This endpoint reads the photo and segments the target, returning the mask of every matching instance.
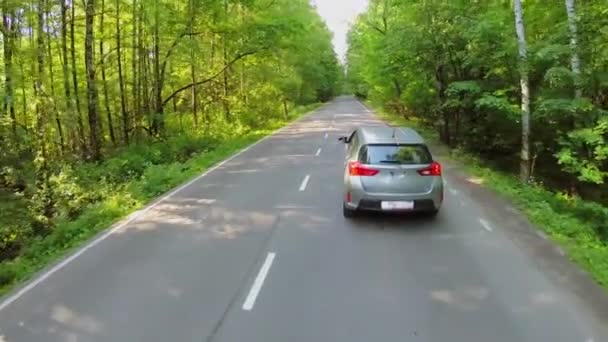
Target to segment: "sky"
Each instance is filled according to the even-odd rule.
[[[350,23],[353,22],[357,15],[365,10],[367,4],[367,0],[312,0],[312,3],[317,7],[318,11],[327,23],[334,35],[334,45],[336,52],[341,60],[344,61],[347,48],[347,35]]]

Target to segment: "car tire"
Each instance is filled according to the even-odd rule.
[[[354,218],[355,217],[357,213],[356,209],[352,209],[348,208],[344,203],[343,206],[343,216],[348,219],[350,218]]]

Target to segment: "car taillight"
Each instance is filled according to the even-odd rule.
[[[372,168],[366,165],[364,165],[357,161],[353,161],[348,164],[349,172],[350,176],[374,176],[379,173],[379,170],[375,169]]]
[[[423,176],[441,176],[442,174],[441,165],[437,162],[433,162],[430,166],[424,169],[418,170],[418,173]]]

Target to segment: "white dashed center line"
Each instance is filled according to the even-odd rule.
[[[276,253],[270,252],[267,256],[264,263],[261,268],[248,294],[242,307],[243,310],[247,311],[251,311],[253,308],[258,295],[260,292],[264,282],[275,258]]]
[[[493,230],[493,229],[489,223],[485,220],[483,219],[479,219],[479,221],[483,228],[490,232],[494,231]]]
[[[300,192],[305,191],[305,190],[310,179],[310,175],[306,175],[301,184],[299,190]]]
[[[329,138],[328,137],[328,133],[325,133],[324,138],[325,139]]]
[[[323,149],[319,148],[318,149],[316,152],[315,156],[319,156],[322,150]]]

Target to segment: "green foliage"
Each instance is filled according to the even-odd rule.
[[[501,1],[486,1],[475,6],[465,1],[397,1],[371,0],[367,12],[361,14],[350,31],[347,71],[347,85],[356,95],[380,104],[387,110],[418,119],[437,131],[444,142],[454,148],[462,148],[492,160],[509,170],[518,170],[521,139],[521,99],[517,44],[511,3]],[[602,15],[608,8],[604,1],[576,2],[578,41],[576,52],[572,50],[565,8],[538,1],[523,1],[528,44],[528,69],[532,117],[531,153],[537,178],[543,178],[558,190],[575,188],[584,197],[602,201],[608,200],[589,184],[603,184],[608,167],[603,158],[606,142],[602,121],[608,106],[608,35],[608,22]],[[581,61],[582,71],[579,76],[572,70],[571,61],[575,52]]]
[[[549,68],[545,74],[544,80],[550,88],[567,88],[569,87],[572,88],[574,84],[574,75],[571,70],[564,67],[553,67]]]
[[[56,174],[51,177],[50,181],[53,192],[53,196],[55,200],[56,211],[61,215],[70,218],[75,218],[89,205],[101,199],[103,195],[99,192],[92,189],[88,189],[88,185],[93,183],[82,183],[71,166],[65,166]]]
[[[486,94],[475,101],[476,108],[482,111],[487,111],[504,115],[504,117],[513,120],[517,120],[519,115],[517,106],[512,103],[506,98],[503,96],[497,96],[489,94]]]
[[[171,163],[173,164],[153,165],[147,168],[139,181],[134,184],[136,184],[132,191],[140,194],[144,196],[144,198],[149,198],[160,195],[167,190],[179,184],[179,180],[183,179],[183,172],[187,170],[181,163]]]
[[[566,134],[566,136],[560,139],[561,150],[556,155],[559,163],[568,172],[577,175],[578,180],[598,184],[603,184],[606,177],[608,177],[608,115],[604,114],[595,127],[576,129]]]
[[[480,85],[475,81],[458,81],[452,83],[448,86],[447,93],[448,96],[456,96],[469,95],[469,94],[474,96],[482,92]]]

